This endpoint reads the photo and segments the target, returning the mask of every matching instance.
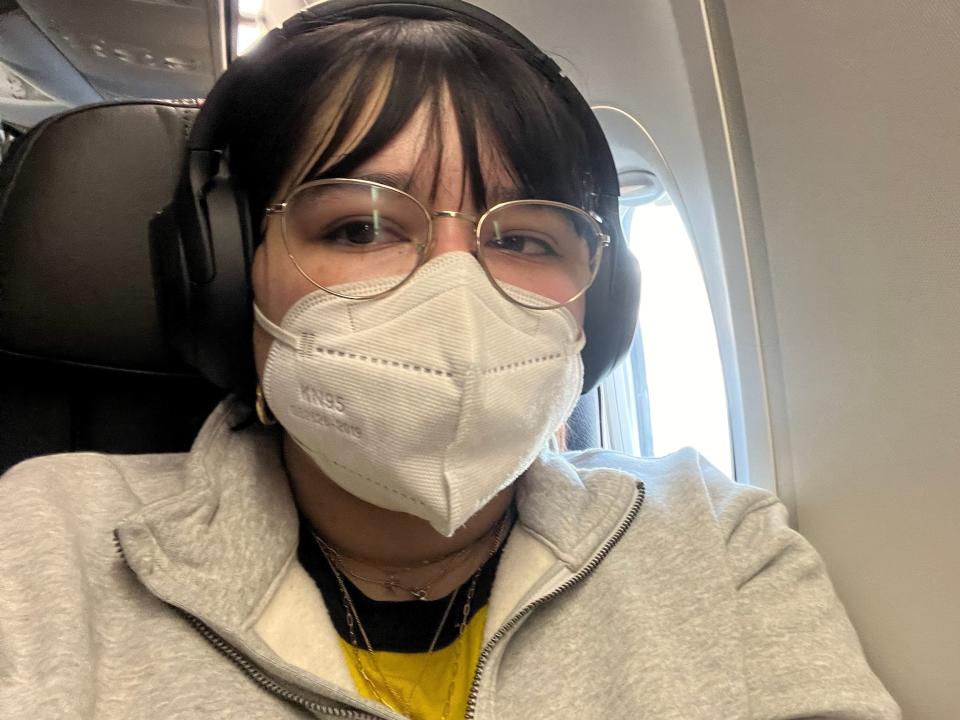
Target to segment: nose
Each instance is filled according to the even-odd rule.
[[[476,254],[476,236],[475,231],[477,218],[473,215],[454,211],[439,211],[433,213],[432,222],[432,245],[428,259],[437,257],[445,253],[458,251]]]

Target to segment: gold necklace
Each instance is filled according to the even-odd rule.
[[[312,532],[335,577],[342,595],[350,643],[355,663],[359,673],[378,701],[387,706],[391,706],[367,673],[361,661],[359,644],[355,628],[359,630],[373,667],[379,676],[384,687],[394,702],[392,706],[409,718],[414,717],[409,704],[418,688],[444,625],[460,588],[454,590],[442,616],[440,624],[434,634],[416,682],[406,698],[391,685],[379,664],[374,650],[351,597],[330,553],[331,548]],[[463,637],[470,618],[470,611],[479,577],[484,567],[500,548],[513,510],[512,504],[498,523],[493,547],[484,561],[473,575],[462,610],[458,633],[454,646],[451,676],[440,720],[447,720],[450,711],[458,674]]]
[[[392,593],[399,590],[408,593],[413,599],[427,601],[430,589],[469,559],[469,553],[474,550],[493,533],[499,536],[513,509],[509,509],[495,526],[465,547],[434,560],[425,560],[418,566],[384,566],[346,554],[323,540],[316,532],[312,531],[313,536],[324,555],[333,557],[339,571],[356,580],[382,586]],[[401,583],[398,572],[393,571],[415,570],[437,563],[444,563],[439,572],[426,583],[418,585],[408,585]],[[372,577],[356,572],[345,565],[345,559],[371,566],[387,575],[386,579]]]
[[[347,553],[321,539],[325,546],[345,559],[359,564],[377,568],[388,568],[399,571],[406,570],[421,569],[426,566],[437,564],[464,553],[487,537],[494,528],[490,529],[480,537],[465,547],[440,556],[419,561],[414,565],[392,565],[361,556]]]
[[[407,697],[391,685],[379,663],[369,638],[360,620],[353,602],[340,574],[331,562],[331,568],[336,578],[344,600],[344,607],[354,661],[359,673],[378,701],[389,707],[393,707],[409,718],[415,718],[410,703],[420,683],[443,626],[455,599],[459,592],[459,588],[452,593],[440,624],[434,636],[417,680]],[[471,605],[483,566],[474,575],[469,586],[463,608],[457,637],[454,644],[452,669],[442,713],[441,720],[447,720],[450,710],[459,670],[459,662],[462,649],[463,636],[469,621]],[[375,683],[366,672],[360,656],[360,650],[354,626],[359,630],[370,659],[371,664],[379,677],[383,687],[392,699],[393,703],[387,701]]]
[[[364,575],[350,569],[344,563],[345,556],[315,535],[317,542],[323,550],[332,556],[340,571],[354,579],[383,586],[390,592],[403,591],[411,595],[413,599],[426,601],[431,587],[444,578],[452,571],[461,565],[469,558],[468,551],[475,549],[476,544],[472,544],[448,556],[458,561],[445,563],[436,575],[424,584],[411,586],[401,583],[398,573],[381,570],[387,574],[386,579],[375,578]],[[403,569],[410,570],[419,568],[413,567]],[[486,539],[486,534],[480,539]]]
[[[412,714],[409,705],[403,698],[401,694],[394,690],[376,661],[371,644],[365,630],[359,620],[354,605],[341,576],[331,561],[327,558],[341,591],[351,647],[357,669],[367,686],[374,694],[379,702],[389,707],[393,707],[409,718]],[[383,686],[392,699],[393,703],[387,701],[380,692],[376,683],[369,677],[362,663],[359,651],[359,643],[356,636],[355,625],[359,628],[361,635],[370,655],[371,661],[375,669],[380,676]]]

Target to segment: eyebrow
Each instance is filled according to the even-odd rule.
[[[410,175],[406,174],[383,172],[376,172],[353,176],[350,176],[354,179],[375,182],[408,192],[411,183],[411,179]]]
[[[408,192],[412,182],[411,175],[402,173],[380,172],[372,172],[350,177],[356,179],[375,182]],[[519,189],[511,187],[496,186],[487,188],[487,194],[490,201],[490,206],[509,201],[523,199],[528,199],[526,194]]]

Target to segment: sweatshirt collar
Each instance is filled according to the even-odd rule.
[[[209,417],[186,459],[184,491],[145,506],[123,520],[117,529],[117,538],[128,564],[148,588],[160,598],[196,616],[220,632],[243,634],[255,621],[270,598],[271,590],[290,562],[295,561],[298,538],[298,517],[281,458],[279,432],[257,426],[235,429],[245,418],[241,404],[228,398]],[[521,528],[544,547],[572,574],[588,563],[617,527],[636,495],[636,481],[625,473],[609,469],[576,470],[562,454],[543,453],[519,480],[517,503]]]
[[[116,533],[126,561],[146,586],[160,598],[200,618],[217,629],[247,627],[270,586],[295,551],[298,531],[297,514],[280,456],[279,433],[257,426],[236,429],[245,419],[241,404],[229,399],[219,405],[205,423],[186,459],[184,491],[150,504],[121,521]]]

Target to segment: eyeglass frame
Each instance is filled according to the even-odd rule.
[[[473,253],[488,279],[497,291],[512,303],[531,310],[551,310],[567,306],[582,297],[591,287],[597,276],[605,248],[611,244],[610,235],[602,231],[602,217],[578,207],[557,201],[530,199],[511,200],[495,204],[478,216],[451,210],[429,211],[417,198],[403,190],[380,182],[355,178],[325,178],[302,183],[294,188],[283,202],[269,205],[265,209],[266,216],[279,215],[281,222],[281,235],[287,255],[298,271],[306,280],[319,289],[341,298],[360,301],[380,298],[397,290],[409,281],[426,262],[433,243],[433,220],[444,216],[468,221],[474,226],[475,248]],[[425,240],[416,242],[418,259],[416,264],[402,281],[384,291],[365,297],[358,297],[342,294],[320,284],[309,276],[291,252],[287,241],[286,212],[292,199],[306,188],[334,184],[348,184],[379,188],[398,193],[414,202],[424,213],[427,231]],[[596,256],[589,282],[571,298],[563,302],[545,306],[526,304],[510,296],[486,266],[480,246],[480,229],[485,219],[492,213],[504,208],[531,204],[551,206],[574,211],[584,218],[596,232],[597,240]]]

